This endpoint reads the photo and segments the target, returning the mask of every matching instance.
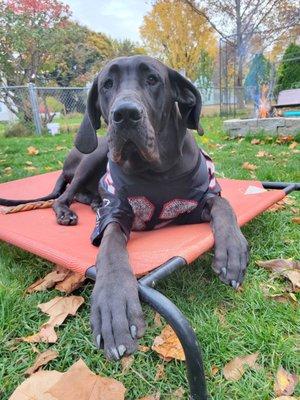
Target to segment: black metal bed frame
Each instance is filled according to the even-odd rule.
[[[194,331],[189,322],[180,310],[164,295],[154,288],[157,282],[165,278],[178,269],[187,264],[187,261],[181,257],[175,256],[166,262],[138,280],[138,286],[140,299],[151,307],[161,315],[173,329],[181,343],[185,354],[186,362],[187,377],[190,391],[190,400],[208,400],[209,398],[207,391],[206,382],[202,357],[201,350]],[[300,190],[300,183],[274,182],[266,182],[261,182],[264,188],[269,189],[281,189],[287,194],[295,190]],[[95,281],[96,279],[96,268],[93,266],[86,270],[86,277]]]

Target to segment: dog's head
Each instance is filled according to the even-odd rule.
[[[86,112],[75,142],[76,147],[83,153],[90,153],[96,148],[97,144],[96,130],[100,127],[100,117],[102,116],[108,126],[109,156],[113,161],[121,165],[125,163],[132,169],[151,164],[155,165],[160,163],[162,155],[165,151],[164,146],[173,141],[179,141],[180,135],[173,130],[180,130],[183,137],[186,128],[195,129],[201,134],[202,130],[199,124],[199,120],[201,109],[201,95],[191,82],[172,69],[157,60],[147,56],[119,57],[109,62],[97,76],[94,81],[89,93]],[[167,127],[171,123],[172,127]]]

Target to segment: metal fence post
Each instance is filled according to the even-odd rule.
[[[41,120],[39,112],[38,101],[36,93],[36,88],[34,84],[29,82],[28,86],[29,98],[32,110],[33,117],[36,133],[37,135],[41,135],[42,131],[42,127]]]

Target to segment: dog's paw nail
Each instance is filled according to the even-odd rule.
[[[231,281],[231,286],[236,289],[238,288],[238,283],[234,280]]]
[[[130,328],[131,335],[133,339],[135,339],[137,335],[137,329],[135,325],[132,325]]]
[[[118,345],[118,352],[120,356],[121,357],[122,357],[126,350],[126,347],[124,345],[120,345],[119,347]]]
[[[112,348],[108,351],[108,355],[111,356],[109,357],[116,361],[119,360],[120,356],[119,358],[119,354],[116,348]]]
[[[221,270],[221,272],[225,277],[227,273],[227,271],[225,267],[224,266]]]
[[[99,333],[96,338],[96,346],[99,350],[100,349],[101,337],[101,336]]]

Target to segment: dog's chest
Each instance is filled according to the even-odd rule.
[[[111,195],[116,196],[129,202],[134,214],[134,220],[132,229],[137,231],[155,229],[162,227],[169,224],[184,215],[192,213],[199,205],[204,195],[212,184],[216,183],[213,175],[213,171],[206,162],[204,156],[201,154],[198,167],[192,173],[178,179],[173,179],[169,181],[155,181],[138,178],[126,177],[115,164],[108,165],[106,174],[102,178],[100,182],[101,187]],[[209,178],[213,178],[214,182]]]

